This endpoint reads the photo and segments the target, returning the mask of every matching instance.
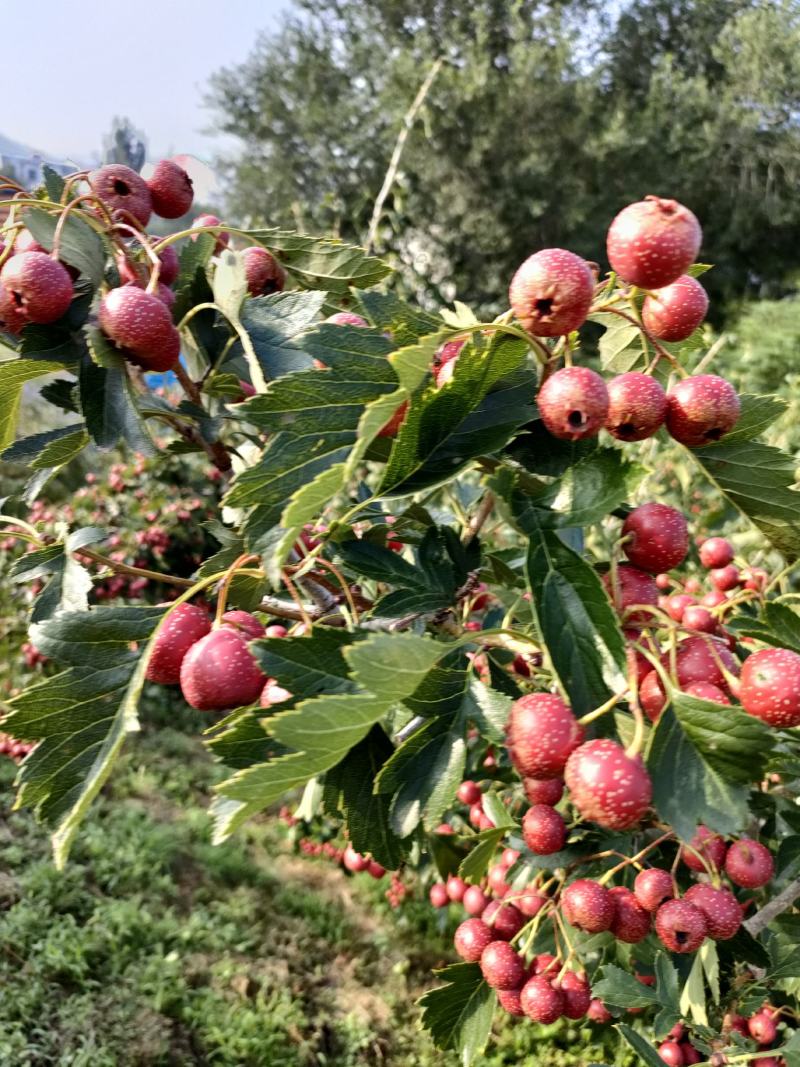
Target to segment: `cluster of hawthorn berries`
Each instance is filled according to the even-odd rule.
[[[6,755],[18,763],[22,761],[25,757],[33,748],[35,744],[21,741],[6,733],[0,732],[0,755]]]
[[[67,176],[65,193],[77,194],[63,207],[61,223],[77,208],[89,213],[114,245],[119,284],[110,288],[100,299],[97,316],[102,332],[127,360],[145,370],[162,372],[173,369],[179,361],[182,340],[171,315],[176,296],[172,288],[179,275],[179,260],[173,244],[144,233],[153,212],[164,219],[180,219],[192,208],[194,186],[186,170],[173,160],[161,160],[147,181],[126,165],[112,164]],[[51,251],[41,246],[26,227],[24,209],[4,230],[5,241],[0,241],[0,327],[17,335],[29,324],[51,324],[65,316],[75,296],[74,281],[77,275],[73,267],[59,261],[59,227]],[[258,246],[251,246],[242,253],[248,292],[256,296],[283,290],[285,272],[270,253]],[[220,220],[214,215],[199,215],[192,226],[199,231],[220,226]],[[217,229],[215,251],[220,253],[229,242],[229,234]],[[21,190],[7,202],[13,207],[15,199],[26,194]]]

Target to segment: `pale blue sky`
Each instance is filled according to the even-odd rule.
[[[0,31],[3,40],[4,106],[0,120],[1,134],[55,156],[88,160],[98,150],[114,115],[126,115],[148,135],[151,159],[172,152],[187,152],[209,159],[218,143],[202,132],[211,122],[202,100],[211,72],[247,58],[259,30],[278,27],[292,0],[144,0],[127,4],[106,0],[40,0],[29,4],[0,0]]]

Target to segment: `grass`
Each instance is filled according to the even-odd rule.
[[[458,1061],[435,1050],[419,1026],[415,999],[433,983],[431,968],[452,960],[452,928],[458,916],[435,915],[424,901],[412,902],[393,915],[383,899],[384,886],[364,877],[350,878],[332,865],[293,856],[277,821],[260,819],[224,846],[212,846],[205,804],[217,771],[193,736],[178,729],[197,726],[187,713],[180,723],[172,710],[173,727],[150,728],[132,739],[120,766],[79,835],[67,870],[58,873],[51,863],[46,835],[27,812],[10,812],[14,767],[0,759],[0,1064],[5,1067],[52,1064],[73,1067],[146,1067],[153,1065],[235,1065],[445,1067]],[[482,1062],[490,1067],[528,1062],[550,1067],[612,1061],[607,1052],[587,1044],[591,1031],[561,1027],[553,1040],[536,1045],[537,1031],[529,1022],[501,1024],[497,1041]]]

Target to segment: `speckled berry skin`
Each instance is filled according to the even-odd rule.
[[[671,1040],[666,1040],[660,1045],[657,1050],[660,1057],[668,1067],[684,1067],[684,1059],[682,1050],[679,1043]]]
[[[552,806],[558,803],[563,794],[564,783],[562,778],[540,779],[529,777],[523,777],[523,786],[526,797],[531,804],[544,804]]]
[[[286,276],[284,270],[270,252],[259,246],[250,246],[242,252],[248,291],[251,296],[269,295],[283,290],[286,282]]]
[[[612,934],[620,941],[631,944],[639,943],[647,936],[651,928],[651,916],[649,911],[643,907],[631,890],[623,886],[617,886],[609,889],[614,905],[614,916],[610,928]]]
[[[180,270],[178,255],[173,245],[168,245],[161,248],[154,246],[155,250],[160,262],[159,280],[166,286],[172,286],[178,277]]]
[[[525,260],[515,273],[509,288],[509,301],[515,316],[527,331],[537,336],[552,337],[561,336],[579,328],[586,320],[592,301],[595,279],[586,261],[568,250],[554,248],[541,250]]]
[[[551,375],[540,388],[537,399],[537,404],[543,423],[550,434],[559,439],[574,441],[597,435],[607,420],[609,407],[608,391],[604,379],[588,367],[565,367]]]
[[[710,573],[711,581],[717,591],[722,592],[729,592],[738,587],[741,580],[740,570],[734,564],[729,564],[722,567],[712,569]]]
[[[591,1021],[601,1025],[605,1025],[612,1021],[613,1017],[611,1013],[606,1007],[603,1001],[598,998],[593,998],[590,1002],[589,1008],[587,1010],[587,1016]]]
[[[253,704],[258,701],[266,679],[248,648],[245,635],[227,626],[213,631],[192,646],[181,663],[180,682],[182,691],[187,703],[199,710],[225,710]]]
[[[687,891],[684,898],[692,903],[702,911],[706,918],[709,936],[715,940],[727,940],[735,936],[742,923],[742,909],[735,897],[727,888],[716,888],[707,884],[696,884]]]
[[[658,672],[654,669],[649,671],[640,684],[638,696],[640,705],[650,722],[657,722],[667,703],[667,698]]]
[[[164,685],[172,685],[179,683],[181,663],[192,645],[209,633],[211,628],[211,621],[205,608],[189,603],[183,603],[174,608],[168,616],[155,641],[148,662],[146,673],[147,680]]]
[[[734,556],[734,547],[726,538],[718,537],[710,537],[703,541],[699,548],[699,557],[703,566],[708,569],[717,569],[732,563]]]
[[[783,728],[800,725],[800,655],[788,649],[769,648],[755,652],[744,661],[741,672],[740,701],[745,711],[772,726]]]
[[[527,694],[518,699],[512,706],[506,729],[506,742],[510,758],[518,773],[523,777],[546,778],[561,777],[564,767],[569,756],[584,738],[584,729],[577,721],[568,706],[556,695],[544,693]]]
[[[62,264],[45,253],[36,250],[15,255],[8,259],[0,272],[0,283],[7,294],[5,299],[15,304],[19,317],[24,317],[25,322],[44,324],[53,322],[61,318],[69,308],[73,298],[73,284],[68,272]]]
[[[490,898],[483,892],[479,886],[469,886],[466,890],[462,899],[462,904],[466,913],[471,916],[476,917],[481,916],[489,903]]]
[[[629,284],[648,289],[668,286],[679,278],[695,260],[700,247],[702,232],[697,219],[689,209],[674,200],[650,196],[644,200],[627,206],[612,221],[607,237],[607,253],[612,269]]]
[[[643,908],[653,915],[666,900],[672,899],[674,895],[674,886],[670,873],[664,869],[656,868],[651,868],[639,872],[634,881],[634,895]]]
[[[663,387],[653,377],[640,372],[627,372],[613,378],[606,383],[610,406],[604,427],[616,438],[628,442],[635,442],[651,437],[665,422],[667,410],[667,398]]]
[[[519,988],[522,984],[526,977],[527,971],[524,961],[512,946],[505,941],[494,941],[489,943],[483,951],[480,960],[481,970],[486,981],[493,989],[509,990]]]
[[[526,812],[522,822],[522,834],[527,848],[539,855],[548,855],[560,851],[564,846],[566,839],[566,827],[563,816],[550,805],[534,805]]]
[[[452,875],[447,878],[446,886],[448,897],[452,902],[458,903],[462,902],[467,886],[463,879],[457,876]]]
[[[456,951],[461,958],[468,962],[479,962],[484,949],[496,938],[491,929],[479,918],[470,918],[461,923],[456,929],[454,937],[454,944]]]
[[[525,917],[530,918],[538,914],[541,909],[547,901],[547,897],[540,894],[533,889],[529,889],[518,896],[515,895],[515,904],[520,911]]]
[[[132,362],[147,370],[164,371],[172,369],[178,361],[181,345],[179,332],[174,327],[169,309],[158,297],[135,286],[126,285],[112,290],[104,296],[100,304],[98,317],[101,329],[106,336],[123,350],[123,354]]]
[[[479,803],[482,797],[482,792],[477,783],[472,780],[464,780],[458,788],[456,794],[457,799],[462,803],[468,805]]]
[[[250,613],[239,609],[225,611],[222,617],[222,621],[224,625],[230,626],[241,631],[250,639],[256,639],[265,637],[266,633],[266,629],[262,622]]]
[[[689,843],[690,849],[682,846],[680,856],[683,863],[690,869],[697,872],[707,872],[709,865],[718,870],[722,870],[728,846],[721,835],[710,830],[706,826],[700,825]]]
[[[565,769],[565,779],[573,803],[583,818],[596,823],[606,829],[627,829],[637,824],[649,808],[652,797],[652,783],[639,756],[629,758],[621,746],[609,739],[595,739],[582,745],[570,756]]]
[[[759,1045],[764,1046],[772,1044],[777,1036],[777,1025],[771,1013],[763,1010],[754,1014],[747,1022],[748,1033]],[[762,1065],[767,1061],[762,1059],[755,1062]]]
[[[724,642],[713,636],[697,634],[680,641],[677,646],[676,657],[677,680],[680,688],[685,690],[686,686],[699,681],[705,681],[722,688],[726,687],[726,680],[721,668],[722,665],[733,675],[739,675],[738,664]],[[671,660],[669,654],[663,654],[662,663],[667,672],[671,672]]]
[[[741,838],[729,847],[725,861],[725,872],[734,884],[747,889],[757,889],[768,883],[774,875],[774,860],[768,849],[760,843],[748,838]]]
[[[526,1016],[541,1024],[550,1024],[556,1021],[564,1014],[565,998],[561,990],[554,988],[546,977],[542,975],[535,975],[528,980],[522,988],[520,996],[522,1008]]]
[[[608,889],[596,882],[589,879],[578,879],[566,887],[561,896],[561,907],[563,915],[571,925],[588,933],[598,933],[609,929],[614,919],[615,911],[614,901]]]
[[[583,1018],[587,1013],[591,1000],[591,988],[587,979],[573,971],[567,971],[557,985],[564,997],[564,1008],[563,1013],[565,1017],[575,1020]]]
[[[655,574],[675,568],[685,559],[689,548],[689,535],[686,519],[680,511],[667,505],[655,502],[648,502],[634,509],[626,518],[622,527],[623,549],[630,562],[641,569]]]
[[[700,681],[692,683],[686,686],[684,691],[691,696],[711,702],[729,706],[731,703],[724,691],[716,685],[709,682]]]
[[[369,326],[368,322],[361,316],[352,312],[341,311],[333,314],[323,321],[327,323],[338,325],[349,325],[362,328]]]
[[[482,915],[482,919],[492,930],[494,939],[509,941],[520,931],[525,924],[525,917],[513,903],[506,903],[501,900],[496,900],[489,903]]]
[[[631,610],[638,606],[658,606],[659,593],[654,576],[631,564],[622,563],[616,569],[616,581],[612,592],[612,581],[611,572],[606,573],[603,578],[603,582],[618,613],[625,616],[625,626],[632,627],[651,624],[653,620],[653,613],[646,610],[637,611]]]
[[[509,1014],[520,1017],[525,1015],[521,1002],[521,989],[513,990],[497,990],[497,999],[500,1004]]]
[[[708,927],[704,913],[692,903],[684,899],[667,901],[659,908],[655,918],[655,927],[658,937],[668,950],[678,953],[688,953],[696,951],[707,937]]]
[[[683,275],[666,287],[655,289],[651,295],[646,297],[642,309],[642,320],[645,327],[656,339],[668,342],[679,342],[689,337],[702,323],[708,309],[708,297],[704,288],[694,277]]]
[[[198,216],[192,224],[192,229],[198,229],[206,227],[220,226],[220,219],[216,216],[212,214],[204,214]],[[226,231],[222,231],[215,234],[216,240],[213,253],[218,256],[228,245],[230,240],[230,236]],[[198,234],[192,236],[192,240],[196,240],[202,235]]]
[[[15,335],[19,334],[30,321],[14,295],[7,290],[0,283],[0,325],[5,331]]]
[[[445,907],[450,902],[445,884],[439,882],[432,885],[429,890],[429,900],[432,906],[437,909]]]
[[[187,213],[192,204],[194,195],[193,184],[186,170],[171,159],[160,160],[155,167],[153,173],[146,183],[150,191],[153,211],[162,218],[177,219]]]
[[[740,414],[740,401],[735,389],[727,380],[715,375],[698,375],[685,378],[675,384],[667,395],[668,403],[666,426],[669,433],[674,439],[690,448],[699,447],[717,442],[735,426]]]
[[[717,620],[707,608],[696,604],[687,605],[683,614],[682,622],[685,629],[695,631],[709,633],[713,633],[717,630],[718,626]]]
[[[109,164],[89,173],[88,182],[92,191],[108,210],[114,218],[129,224],[137,223],[142,227],[146,226],[152,213],[152,199],[150,190],[144,179],[130,168],[122,164]]]

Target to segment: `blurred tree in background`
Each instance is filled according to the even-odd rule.
[[[395,259],[405,285],[423,297],[450,299],[458,292],[488,314],[504,306],[507,281],[519,262],[538,246],[563,244],[594,260],[602,250],[605,223],[624,204],[652,192],[676,196],[696,210],[704,225],[703,259],[725,264],[705,277],[717,320],[747,295],[781,296],[790,288],[800,260],[800,3],[796,0],[630,0],[612,9],[593,0],[372,0],[298,0],[299,14],[259,38],[248,61],[213,76],[209,98],[218,129],[239,139],[242,149],[222,162],[229,182],[229,210],[239,218],[363,240],[403,117],[436,56],[446,59],[409,136],[376,239],[376,251]]]
[[[126,165],[137,171],[141,170],[146,158],[147,142],[144,133],[136,128],[128,117],[114,117],[111,130],[103,139],[103,163],[108,164],[121,164]]]

